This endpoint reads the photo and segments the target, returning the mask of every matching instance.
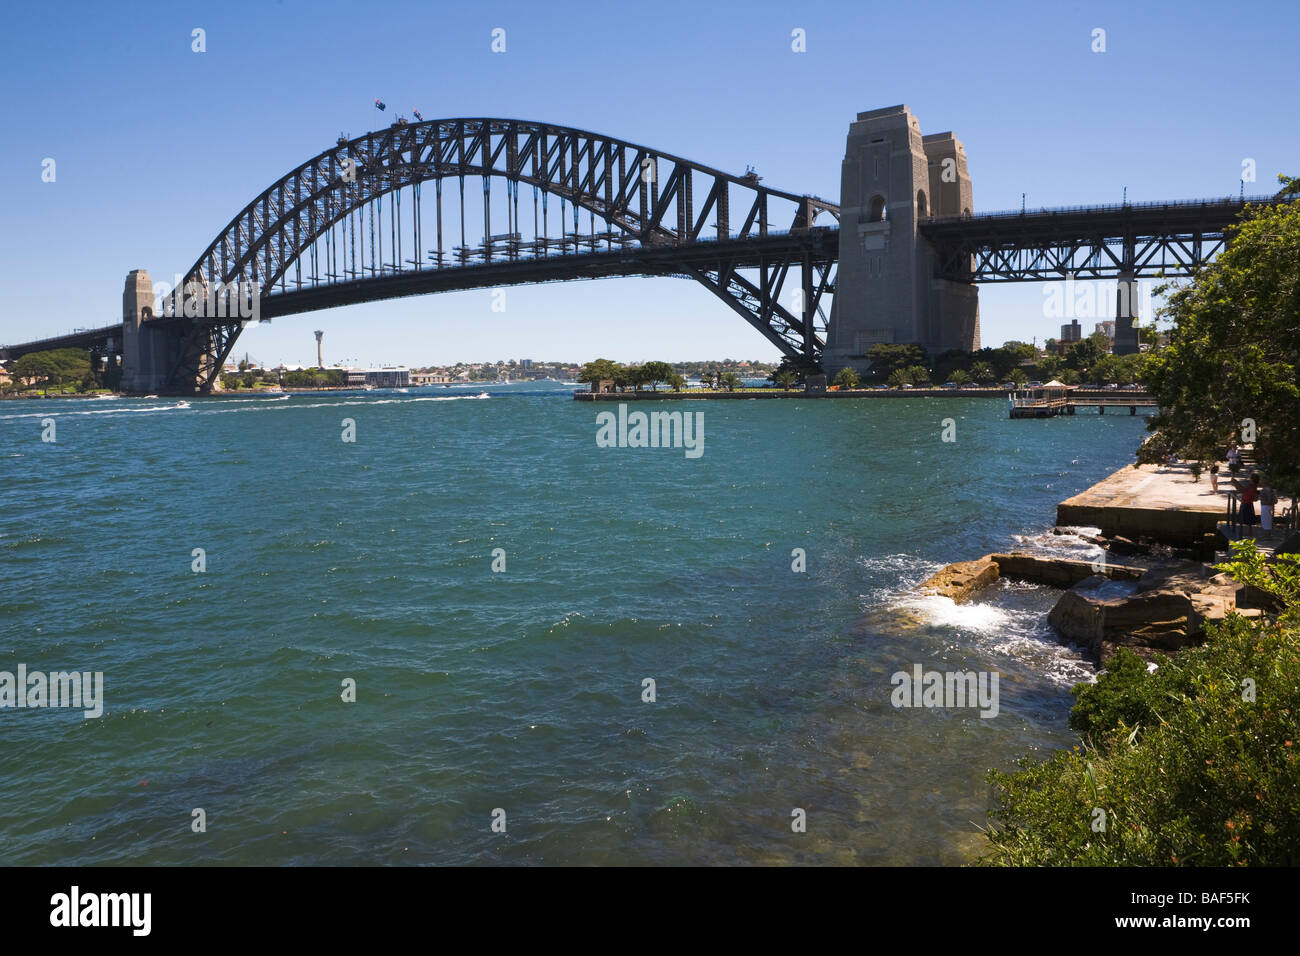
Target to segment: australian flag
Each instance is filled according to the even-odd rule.
[[[386,104],[376,98],[374,102],[376,107],[381,111],[386,110]]]

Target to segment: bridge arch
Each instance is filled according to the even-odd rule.
[[[422,292],[607,275],[676,275],[695,279],[732,307],[787,355],[813,361],[823,344],[826,319],[821,297],[833,293],[834,240],[826,238],[840,211],[833,203],[760,185],[760,176],[725,173],[659,150],[571,127],[511,119],[461,118],[404,123],[338,142],[284,175],[245,206],[216,237],[163,304],[157,323],[183,339],[166,387],[178,391],[210,389],[239,333],[239,322],[186,318],[185,301],[214,288],[256,288],[264,317]],[[465,234],[465,182],[476,177],[482,180],[483,237],[472,249]],[[460,187],[451,207],[459,214],[461,245],[445,247],[443,188],[448,181]],[[520,186],[532,188],[533,224],[525,229],[519,207]],[[437,220],[425,229],[423,186],[433,182]],[[547,215],[547,203],[558,197],[565,220],[554,236]],[[490,186],[505,181],[504,211]],[[506,232],[496,234],[491,220],[504,212]],[[332,260],[321,276],[318,245]],[[797,273],[798,297],[786,280],[792,267]],[[588,218],[589,231],[582,233],[579,210]]]

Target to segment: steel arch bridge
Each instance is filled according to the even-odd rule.
[[[761,185],[757,175],[731,175],[661,151],[571,127],[513,119],[461,118],[405,123],[338,142],[283,176],[249,203],[216,237],[146,325],[173,338],[167,391],[209,391],[243,327],[240,319],[200,307],[214,289],[257,290],[261,318],[422,293],[621,275],[689,277],[703,284],[786,355],[812,366],[824,345],[827,321],[824,296],[833,295],[838,243],[838,205]],[[482,215],[482,237],[472,242],[465,223]],[[474,183],[467,198],[466,178],[481,177],[481,198]],[[506,191],[492,192],[492,183],[503,179]]]

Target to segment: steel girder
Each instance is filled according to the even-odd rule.
[[[969,282],[1026,281],[1057,280],[1071,274],[1079,278],[1189,276],[1223,249],[1232,227],[1248,200],[1229,199],[1046,210],[931,219],[922,222],[918,229],[937,251],[937,272],[940,277]],[[1262,197],[1253,201],[1272,202],[1272,197]]]
[[[97,355],[106,354],[109,341],[120,344],[122,336],[122,323],[118,322],[108,326],[78,331],[16,345],[0,346],[0,360],[13,360],[30,353],[63,348],[84,348]]]
[[[610,227],[606,238],[644,250],[662,247],[682,249],[715,237],[719,245],[746,240],[759,247],[783,234],[808,237],[821,214],[839,218],[836,204],[761,186],[756,176],[738,177],[661,151],[573,128],[519,120],[482,118],[400,123],[335,145],[288,173],[247,205],[204,251],[155,319],[183,338],[181,358],[169,377],[170,390],[208,389],[220,371],[241,329],[238,321],[185,317],[183,294],[204,296],[210,287],[260,288],[265,317],[277,282],[288,297],[285,279],[290,266],[336,223],[380,196],[425,181],[477,175],[493,177],[531,186],[586,210]],[[822,294],[833,289],[828,258],[809,249],[801,266],[805,308],[797,317],[776,300],[792,260],[778,248],[761,265],[758,285],[741,278],[724,262],[704,271],[684,260],[673,273],[692,276],[718,294],[787,354],[811,355],[822,346],[814,331]],[[447,271],[464,267],[443,265],[441,245],[434,267],[417,258],[410,271],[395,257],[395,272]],[[547,258],[554,241],[537,236],[523,247]],[[485,211],[485,259],[491,263],[495,251]],[[731,229],[731,209],[746,209],[738,229]],[[377,282],[387,276],[380,274],[353,283]],[[583,278],[582,267],[575,262],[573,278]],[[694,196],[703,189],[704,199],[697,207]]]

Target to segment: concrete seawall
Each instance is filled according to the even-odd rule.
[[[823,392],[787,391],[775,388],[754,388],[734,391],[696,389],[682,392],[664,391],[617,392],[595,393],[587,391],[574,391],[574,399],[580,401],[614,401],[700,400],[723,399],[850,399],[859,398],[882,399],[929,398],[978,398],[1007,400],[1007,390],[998,388],[930,389],[843,389]],[[1075,392],[1076,399],[1105,397],[1113,399],[1121,393],[1123,397],[1144,400],[1150,396],[1143,392],[1118,393],[1092,390]]]
[[[1217,523],[1225,519],[1229,485],[1226,474],[1220,481],[1220,492],[1214,493],[1207,474],[1195,481],[1187,464],[1128,466],[1122,468],[1088,489],[1058,504],[1057,526],[1097,526],[1106,537],[1121,536],[1132,539],[1147,537],[1164,544],[1193,547],[1202,543],[1205,535],[1214,533]]]

